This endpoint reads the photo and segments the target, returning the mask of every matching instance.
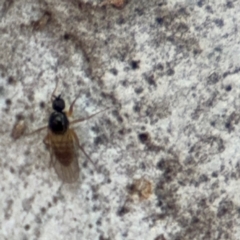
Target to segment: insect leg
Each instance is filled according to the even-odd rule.
[[[36,133],[48,128],[48,126],[43,126],[45,127],[42,127],[38,129],[34,130],[34,131],[27,134],[24,136],[28,136]]]
[[[90,119],[95,116],[109,109],[110,108],[112,107],[109,107],[105,109],[98,112],[87,117],[74,120],[70,122],[70,124],[74,124],[77,123]]]
[[[71,117],[73,113],[73,108],[76,101],[78,99],[80,95],[80,92],[71,104],[68,112],[66,113],[68,117]]]
[[[92,163],[95,168],[97,169],[97,166],[96,165],[92,160],[89,155],[85,152],[84,148],[80,145],[79,140],[75,132],[73,131],[72,131],[74,138],[77,144],[80,149],[84,154],[88,160]]]

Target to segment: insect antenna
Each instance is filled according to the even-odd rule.
[[[51,95],[51,101],[52,103],[54,99],[57,98],[55,94],[58,87],[58,86],[59,81],[57,77],[56,80],[56,85],[54,90]],[[60,96],[60,95],[59,94],[59,96]]]

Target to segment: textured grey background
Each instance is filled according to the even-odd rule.
[[[239,136],[240,107],[239,94],[240,49],[239,42],[240,2],[211,0],[162,1],[130,0],[120,9],[110,5],[100,7],[101,1],[60,0],[0,0],[0,130],[1,134],[0,155],[0,240],[55,239],[117,240],[121,239],[134,240],[151,240],[240,239],[239,220],[240,209],[239,190],[240,167]],[[56,79],[60,80],[58,90],[69,105],[77,94],[81,93],[74,110],[74,119],[92,114],[109,106],[113,108],[75,126],[75,130],[86,151],[101,170],[97,172],[82,154],[79,160],[81,167],[81,179],[73,184],[62,184],[49,164],[50,157],[42,142],[46,131],[29,136],[22,135],[15,141],[11,136],[11,131],[16,132],[16,124],[21,130],[22,123],[26,124],[25,134],[46,125],[51,108],[50,98]],[[147,195],[138,194],[137,179],[146,180],[153,188]]]

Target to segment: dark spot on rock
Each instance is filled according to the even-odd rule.
[[[164,20],[164,18],[158,17],[157,16],[156,21],[157,23],[161,25],[163,24]]]
[[[97,225],[101,226],[102,224],[102,219],[100,217],[96,222]]]
[[[143,171],[144,170],[146,169],[146,165],[143,161],[140,165],[140,167]]]
[[[117,212],[117,215],[121,217],[123,216],[129,212],[130,212],[130,209],[125,206],[123,206],[119,208]]]
[[[28,156],[30,154],[30,150],[26,150],[24,153],[25,156]]]
[[[182,167],[179,163],[179,160],[174,158],[169,158],[165,159],[161,159],[157,164],[157,168],[163,172],[163,176],[162,180],[166,182],[171,182],[182,169]]]
[[[229,75],[232,74],[228,71],[223,73],[223,78],[225,78]]]
[[[13,175],[15,172],[15,171],[13,167],[10,167],[10,171]]]
[[[239,73],[240,71],[240,67],[236,67],[233,72],[233,74]]]
[[[135,7],[135,12],[139,15],[137,16],[142,16],[144,13],[144,9],[136,8]]]
[[[199,179],[199,183],[207,182],[209,179],[207,175],[205,174],[201,174],[203,175],[200,175]]]
[[[112,240],[110,239],[111,238],[105,237],[102,235],[100,235],[99,238],[99,240]]]
[[[134,70],[139,68],[139,65],[140,61],[137,61],[133,60],[132,62],[131,60],[131,66],[133,70],[134,68]]]
[[[215,121],[211,121],[213,122],[210,122],[210,125],[214,127],[215,127],[216,124]]]
[[[123,118],[122,117],[117,110],[113,110],[112,113],[113,116],[117,118],[115,119],[119,120],[117,121],[121,123],[123,122]]]
[[[197,2],[197,4],[200,8],[201,7],[205,4],[205,0],[201,0]]]
[[[84,168],[87,168],[88,165],[88,161],[84,161],[82,164],[83,169]]]
[[[111,71],[110,72],[114,75],[116,76],[118,73],[117,69],[113,68],[109,70]]]
[[[164,70],[164,66],[160,63],[158,63],[156,67],[158,70],[163,71]]]
[[[164,148],[161,146],[156,145],[152,143],[148,143],[147,141],[147,146],[149,151],[158,152],[163,150]]]
[[[133,110],[136,112],[140,112],[141,110],[141,104],[140,103],[136,103],[133,107]]]
[[[134,184],[128,184],[127,187],[127,191],[131,194],[134,192],[136,192],[136,185]]]
[[[214,178],[218,177],[218,173],[215,171],[213,172],[212,173],[212,177]]]
[[[107,140],[106,136],[103,134],[102,134],[98,136],[94,139],[94,144],[97,145],[105,144]]]
[[[143,92],[143,88],[141,87],[135,89],[135,93],[139,94]]]
[[[162,158],[160,161],[159,160],[156,166],[159,170],[161,170],[165,168],[165,162]]]
[[[227,8],[233,8],[234,7],[233,2],[229,1],[226,3]]]
[[[119,17],[116,22],[118,25],[122,25],[125,24],[125,19],[123,17]]]
[[[166,240],[166,239],[163,234],[162,234],[158,235],[158,236],[153,239],[155,240]]]
[[[19,121],[24,119],[24,115],[23,115],[20,113],[15,116],[17,121]]]
[[[100,128],[96,125],[94,126],[92,126],[91,129],[93,132],[98,133],[100,132]]]
[[[140,142],[144,144],[145,143],[149,140],[149,134],[147,133],[140,133],[138,136],[138,137],[140,141]]]
[[[197,216],[193,216],[191,220],[192,225],[193,224],[196,224],[200,222],[199,218]]]
[[[42,219],[37,215],[35,215],[35,221],[37,224],[41,224],[42,223]]]
[[[5,101],[6,105],[10,106],[12,103],[11,99],[6,99]]]
[[[93,193],[92,198],[93,201],[98,200],[99,196],[99,194],[97,193]]]
[[[222,200],[219,204],[217,213],[217,217],[221,218],[222,217],[227,214],[229,214],[230,215],[233,209],[233,202],[230,200]]]
[[[157,4],[160,8],[161,7],[165,5],[167,5],[167,2],[166,1],[162,1]]]
[[[221,19],[215,19],[214,22],[218,27],[222,28],[224,25],[224,21]]]
[[[65,33],[63,37],[65,39],[63,40],[67,40],[66,41],[70,39],[70,34],[66,33]]]
[[[205,8],[207,12],[212,13],[213,13],[212,7],[209,5],[208,4]]]
[[[46,213],[46,209],[47,208],[43,207],[41,208],[40,209],[41,213],[44,214]]]
[[[232,90],[232,86],[230,85],[229,85],[225,87],[226,92],[227,91],[231,91]]]
[[[156,83],[153,75],[149,76],[145,76],[145,79],[149,85],[157,86],[156,85]]]
[[[39,105],[41,109],[44,109],[45,107],[45,102],[41,101]]]
[[[30,228],[30,225],[26,224],[24,227],[24,228],[27,232]]]
[[[28,94],[27,97],[30,102],[33,102],[34,100],[34,93],[32,92]]]
[[[15,77],[9,76],[7,80],[7,83],[10,85],[14,85],[16,82],[17,81],[13,78]]]
[[[118,132],[120,135],[124,135],[126,132],[127,131],[123,128],[118,131]]]
[[[122,86],[127,87],[128,86],[128,82],[129,81],[125,80],[123,81],[122,82]]]
[[[193,50],[193,54],[196,55],[200,54],[202,51],[202,49],[197,48],[199,49],[195,48]]]
[[[57,204],[58,200],[58,197],[57,196],[53,196],[52,200],[53,204]]]
[[[174,75],[175,71],[172,69],[168,69],[167,71],[167,75],[170,76]]]
[[[94,225],[90,224],[88,226],[90,229],[94,227],[92,226]]]
[[[3,86],[0,86],[0,95],[3,95],[4,94],[4,90],[5,90]]]
[[[211,74],[207,79],[207,83],[210,85],[216,84],[219,80],[219,75],[218,74],[214,72],[214,73]]]
[[[156,206],[159,207],[163,206],[163,201],[161,196],[157,196],[157,202]]]
[[[222,48],[220,47],[216,47],[213,49],[217,52],[221,53],[222,52]]]
[[[231,122],[226,122],[225,124],[225,128],[226,128],[230,130],[232,130],[232,126]]]

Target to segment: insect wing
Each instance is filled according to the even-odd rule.
[[[59,178],[64,182],[68,183],[72,183],[78,180],[79,176],[80,168],[79,170],[78,155],[78,149],[77,142],[76,142],[71,130],[69,130],[64,134],[56,137],[54,134],[51,134],[50,146],[51,162]]]

